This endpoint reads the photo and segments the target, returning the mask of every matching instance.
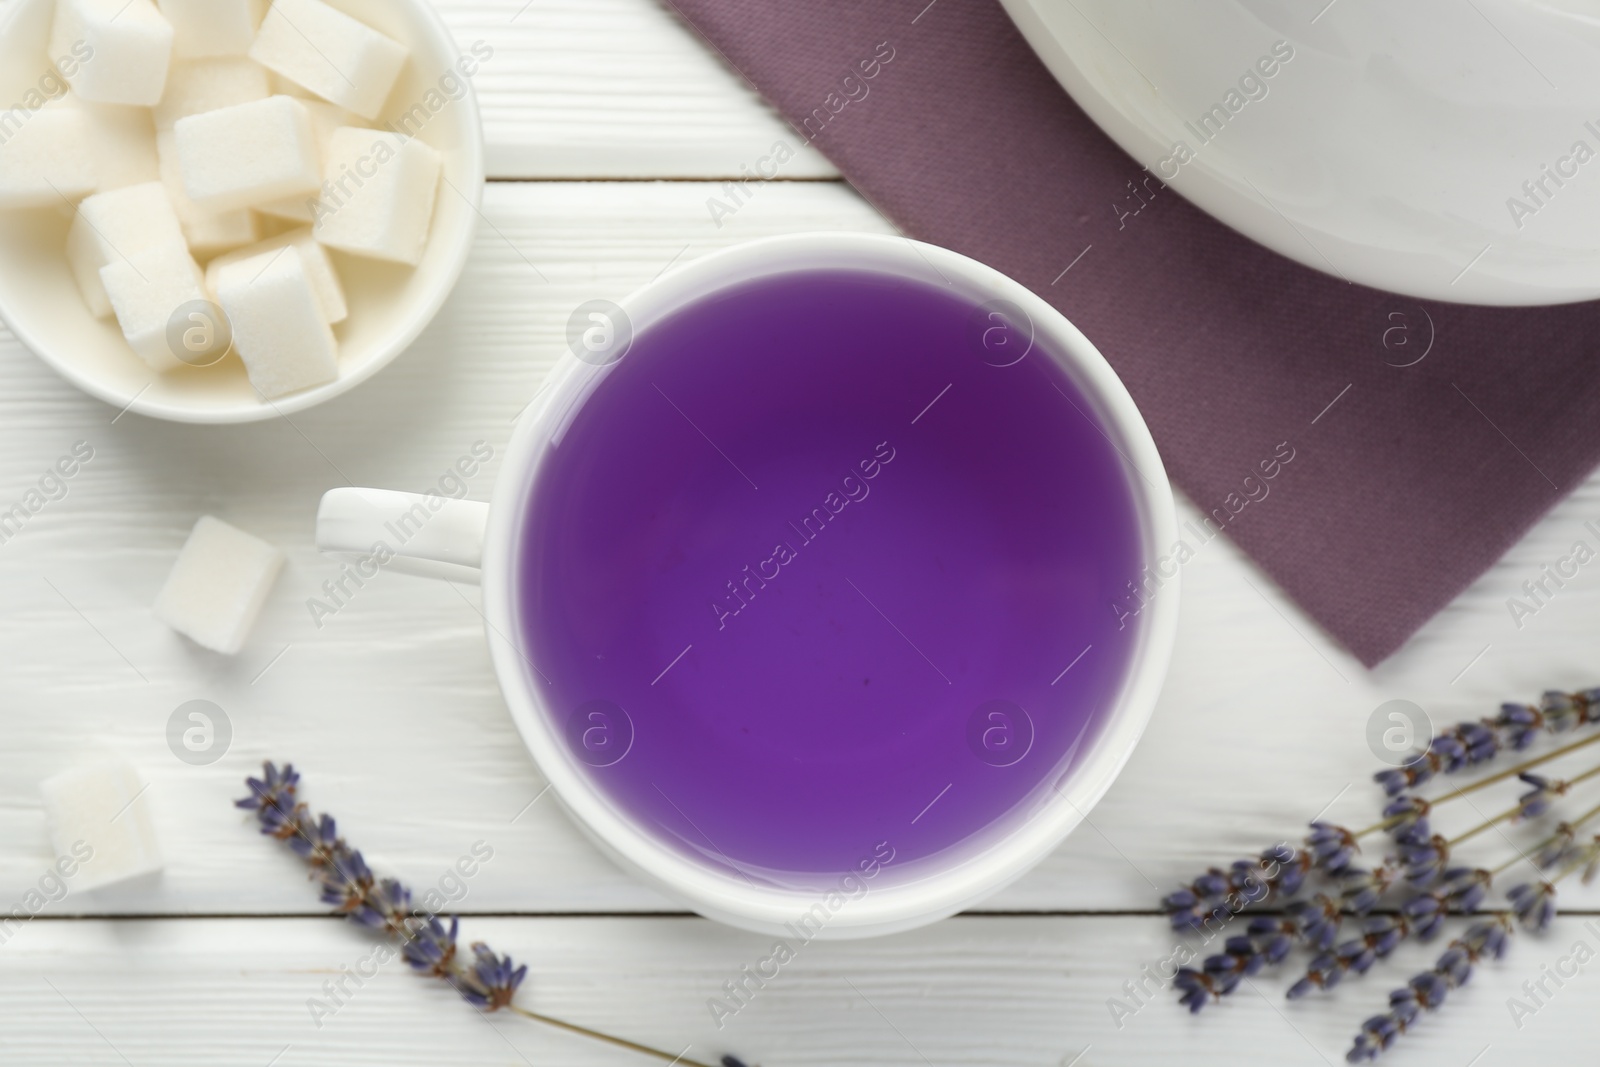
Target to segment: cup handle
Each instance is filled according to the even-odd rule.
[[[480,583],[483,545],[489,514],[489,504],[445,497],[363,488],[339,488],[325,494],[318,510],[316,540],[320,552],[350,561],[365,569],[377,568],[424,577],[476,584]]]

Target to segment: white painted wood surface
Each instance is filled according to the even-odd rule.
[[[783,139],[801,154],[783,167],[784,179],[838,177],[832,165],[798,136],[731,71],[711,57],[696,35],[654,0],[442,0],[436,5],[464,47],[481,40],[496,51],[475,79],[484,111],[491,178],[730,178],[768,153],[775,142]]]
[[[1339,1063],[1355,1029],[1384,1004],[1389,983],[1374,976],[1342,987],[1319,1001],[1283,1002],[1287,975],[1262,975],[1214,1013],[1195,1018],[1175,1009],[1166,996],[1135,1002],[1125,987],[1172,954],[1173,940],[1147,918],[958,918],[921,932],[873,941],[808,945],[719,1030],[707,1005],[744,968],[771,951],[767,939],[688,919],[477,919],[467,923],[468,935],[523,952],[533,965],[528,998],[559,1018],[663,1047],[709,1064],[730,1050],[770,1067],[858,1067],[869,1064],[951,1067],[1169,1067],[1173,1064],[1257,1064],[1286,1067]],[[648,1061],[514,1017],[483,1018],[438,984],[391,963],[335,1004],[323,988],[346,968],[363,968],[374,943],[360,931],[334,921],[276,919],[37,923],[13,939],[0,956],[0,1058],[15,1063],[389,1067],[469,1064],[628,1067]],[[1386,1062],[1464,1067],[1473,1062],[1511,1067],[1590,1062],[1600,962],[1591,962],[1517,1027],[1505,1002],[1581,941],[1600,948],[1600,937],[1578,920],[1565,919],[1542,941],[1482,969],[1442,1012],[1425,1018]],[[1394,965],[1408,974],[1432,954],[1405,950]],[[1115,998],[1129,1007],[1115,1020],[1106,1003]],[[313,998],[338,1009],[312,1016]]]
[[[326,488],[349,483],[422,490],[480,439],[499,449],[558,352],[570,309],[593,296],[619,296],[673,263],[746,238],[809,229],[891,230],[858,196],[836,181],[773,182],[719,229],[705,207],[715,182],[569,181],[574,178],[722,178],[787,134],[784,126],[651,0],[535,0],[528,5],[440,0],[461,41],[489,40],[498,52],[479,80],[497,176],[485,199],[486,225],[459,291],[420,343],[373,383],[291,422],[208,430],[125,417],[73,391],[0,330],[0,511],[79,440],[97,453],[68,491],[0,549],[0,911],[21,900],[51,860],[35,784],[88,751],[121,751],[139,766],[170,863],[157,883],[66,897],[0,949],[0,1062],[265,1063],[298,1063],[639,1062],[517,1021],[495,1022],[515,1051],[446,994],[391,967],[319,1031],[304,1007],[328,971],[365,953],[359,936],[317,916],[316,895],[293,862],[228,805],[260,758],[293,759],[306,771],[306,799],[331,812],[375,864],[425,888],[477,840],[496,849],[459,906],[469,929],[533,964],[529,1003],[699,1057],[734,1048],[767,1064],[1069,1064],[1130,1063],[1336,1062],[1353,1030],[1424,951],[1337,995],[1337,1007],[1282,1004],[1283,974],[1197,1021],[1162,997],[1117,1030],[1105,1002],[1174,941],[1152,910],[1161,892],[1200,869],[1294,835],[1317,813],[1365,826],[1376,806],[1365,724],[1383,700],[1411,698],[1444,724],[1550,688],[1600,684],[1600,567],[1587,567],[1518,630],[1505,601],[1600,521],[1600,482],[1591,479],[1387,665],[1368,673],[1336,647],[1225,539],[1212,542],[1185,568],[1181,633],[1169,681],[1145,741],[1091,820],[1039,868],[986,904],[985,915],[870,944],[814,946],[719,1035],[704,1003],[720,983],[767,950],[762,940],[691,918],[636,916],[679,909],[601,859],[550,802],[508,722],[492,676],[472,590],[385,574],[318,630],[304,603],[335,570],[311,548],[315,503]],[[150,619],[149,604],[198,514],[216,513],[285,547],[291,561],[248,650],[234,662],[197,652]],[[1393,1061],[1443,1065],[1536,1063],[1581,1044],[1600,1001],[1600,980],[1586,971],[1516,1032],[1504,999],[1586,933],[1579,918],[1488,970]],[[210,768],[184,765],[166,749],[166,722],[177,705],[201,697],[224,707],[235,731],[230,752]],[[1509,841],[1485,834],[1464,858],[1493,864],[1514,855]],[[785,177],[828,177],[825,162],[798,163]],[[1516,794],[1505,788],[1471,802],[1496,812]],[[485,499],[497,464],[489,464],[470,494]],[[1600,894],[1576,893],[1563,905],[1595,908]],[[1463,827],[1474,817],[1465,802],[1445,818]],[[1600,784],[1573,803],[1600,803]]]

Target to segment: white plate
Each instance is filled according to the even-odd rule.
[[[1542,304],[1600,297],[1600,0],[1196,0],[1002,0],[1049,69],[1090,116],[1140,163],[1207,212],[1277,252],[1346,280],[1425,298],[1488,304]],[[1267,78],[1254,69],[1278,45],[1294,54]],[[1228,116],[1219,133],[1195,128],[1214,106]],[[1173,155],[1180,142],[1195,154],[1182,166]]]

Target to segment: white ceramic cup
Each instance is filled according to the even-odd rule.
[[[687,857],[608,802],[563,739],[559,709],[546,706],[525,654],[513,579],[520,524],[544,463],[563,427],[605,374],[604,360],[587,361],[569,353],[519,422],[489,504],[366,489],[337,489],[324,496],[318,519],[318,543],[323,552],[368,559],[379,542],[389,546],[405,531],[388,569],[482,583],[485,618],[496,671],[513,719],[538,766],[575,821],[620,864],[709,918],[776,936],[818,903],[819,892],[759,884]],[[621,303],[636,338],[669,312],[731,284],[803,268],[868,269],[951,284],[978,304],[1005,300],[1023,311],[1091,403],[1102,429],[1137,471],[1124,471],[1138,512],[1143,559],[1151,561],[1177,538],[1172,497],[1157,450],[1132,400],[1103,357],[1085,337],[1045,301],[997,271],[951,251],[899,238],[851,234],[812,234],[764,239],[705,256],[665,274]],[[899,882],[882,879],[831,917],[818,936],[856,939],[918,927],[976,904],[1032,867],[1059,843],[1106,792],[1144,730],[1165,674],[1177,621],[1177,588],[1173,581],[1141,613],[1129,671],[1103,727],[1027,819],[948,864],[924,865]]]

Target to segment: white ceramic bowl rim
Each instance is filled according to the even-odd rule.
[[[1592,300],[1600,293],[1600,258],[1590,237],[1600,216],[1594,195],[1549,185],[1552,167],[1570,179],[1575,139],[1594,149],[1600,125],[1592,125],[1600,25],[1594,0],[1427,0],[1407,5],[1248,0],[1193,4],[1128,3],[1121,0],[1000,0],[1045,66],[1090,118],[1159,181],[1220,221],[1264,246],[1332,278],[1411,298],[1469,304],[1533,306]],[[1109,198],[1118,215],[1142,212],[1145,197],[1130,186]],[[1294,58],[1263,78],[1252,65],[1276,56],[1279,43],[1292,46]],[[1213,109],[1238,116],[1210,137],[1195,125]],[[1239,79],[1255,76],[1255,93]]]
[[[568,354],[516,430],[495,489],[483,554],[484,600],[493,656],[511,714],[538,765],[576,820],[619,858],[687,901],[703,914],[746,928],[772,932],[817,903],[819,893],[756,885],[694,861],[629,820],[598,792],[543,709],[521,647],[522,633],[513,582],[520,529],[546,441],[604,373]],[[985,300],[1005,299],[1021,307],[1064,354],[1070,372],[1099,406],[1107,430],[1145,479],[1130,477],[1127,483],[1140,511],[1144,557],[1151,559],[1175,538],[1174,505],[1159,454],[1133,401],[1101,354],[1059,312],[1021,285],[987,266],[942,248],[892,237],[854,234],[809,234],[762,239],[708,255],[673,270],[622,301],[637,332],[689,300],[736,281],[811,265],[888,271],[933,279],[935,272]],[[831,920],[828,936],[864,936],[923,924],[969,906],[1019,876],[1049,852],[1102,797],[1125,763],[1148,722],[1170,658],[1177,618],[1176,585],[1166,587],[1140,615],[1136,649],[1118,703],[1064,782],[1030,820],[960,864],[918,880],[882,887],[856,899]]]

